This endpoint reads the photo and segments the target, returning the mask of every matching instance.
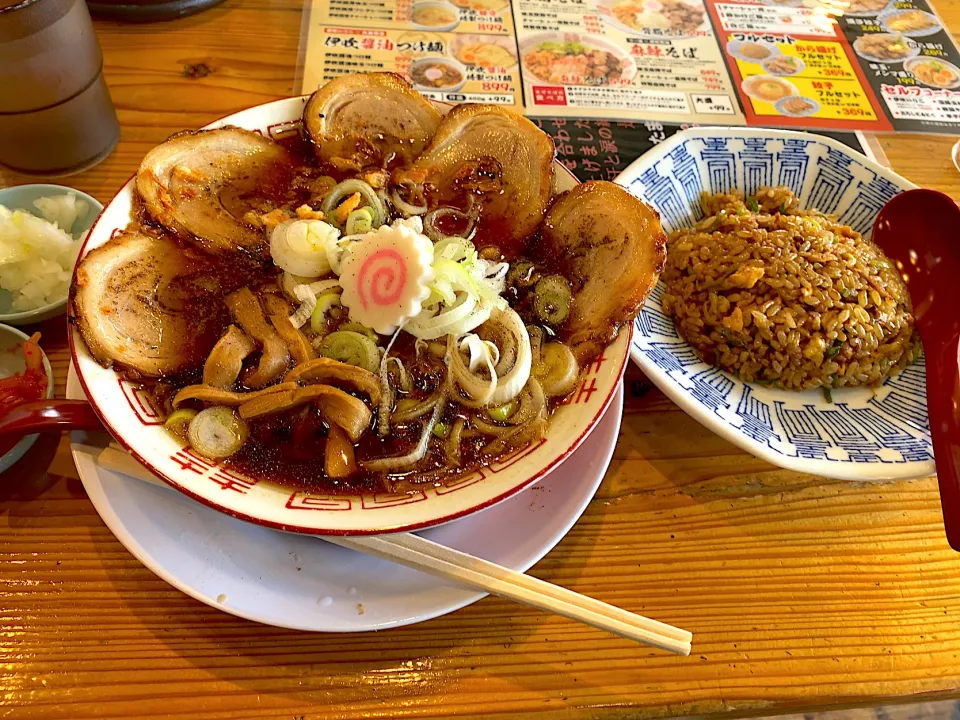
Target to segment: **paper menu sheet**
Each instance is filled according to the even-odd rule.
[[[429,98],[451,102],[486,102],[512,106],[531,116],[838,130],[960,132],[960,54],[927,0],[511,0],[313,0],[303,42],[303,92],[311,91],[328,79],[347,72],[391,69],[407,76]]]
[[[705,7],[697,0],[660,0],[657,13],[649,13],[646,0],[566,0],[515,0],[513,5],[519,51],[522,62],[525,106],[529,114],[586,118],[657,119],[684,122],[742,124],[744,120],[720,52],[713,37]]]
[[[498,104],[522,109],[520,75],[510,8],[507,0],[456,0],[465,6],[459,7],[443,1],[427,1],[414,4],[404,0],[394,2],[354,0],[313,0],[304,34],[301,92],[310,92],[334,77],[353,72],[394,71],[406,76],[421,93],[433,100]],[[426,16],[418,14],[426,10],[437,12]]]
[[[515,62],[509,63],[514,54],[507,38],[389,29],[326,26],[321,28],[317,42],[308,47],[305,56],[303,87],[307,92],[340,75],[356,72],[394,71],[422,82],[416,89],[431,99],[450,102],[477,102],[519,107],[521,103],[518,69]],[[506,59],[500,66],[474,66],[461,63],[455,58],[474,52],[485,52],[493,57],[498,57],[497,48],[502,48]]]

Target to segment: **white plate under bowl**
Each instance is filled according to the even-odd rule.
[[[845,388],[832,391],[832,403],[818,390],[795,392],[749,384],[700,360],[688,343],[680,338],[671,319],[662,310],[663,281],[659,282],[635,322],[630,356],[654,383],[679,406],[711,430],[757,456],[784,468],[834,478],[860,481],[925,477],[935,472],[926,401],[924,362],[922,358],[876,388]],[[736,128],[695,128],[678,133],[629,166],[616,181],[657,210],[668,233],[702,219],[701,194],[739,190],[752,193],[762,186],[786,185],[798,196],[801,206],[837,214],[840,222],[867,236],[881,207],[894,195],[917,186],[839,142],[823,136],[786,131]]]
[[[87,493],[107,527],[140,562],[177,589],[217,609],[264,624],[311,631],[344,632],[379,630],[413,624],[457,610],[485,596],[481,593],[453,586],[424,573],[340,547],[309,536],[280,532],[237,520],[174,492],[98,467],[93,439],[76,432],[72,437],[72,453]],[[590,502],[608,467],[619,432],[623,399],[622,385],[602,419],[582,446],[544,480],[494,507],[422,533],[428,539],[523,572],[548,553],[566,534]],[[67,387],[68,398],[84,397],[71,366]]]

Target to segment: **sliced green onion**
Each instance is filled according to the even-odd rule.
[[[515,413],[518,408],[519,403],[515,400],[514,400],[499,406],[493,407],[488,409],[487,412],[494,421],[501,422],[505,422]]]
[[[541,320],[549,325],[559,325],[564,322],[569,314],[572,296],[568,281],[561,275],[551,275],[540,280],[536,285],[534,300],[534,308]]]
[[[361,196],[361,203],[369,207],[373,213],[372,222],[373,229],[382,225],[387,221],[386,211],[383,204],[376,192],[368,183],[358,179],[348,179],[337,184],[324,199],[322,204],[321,209],[330,222],[335,222],[334,214],[335,210],[343,200],[349,197],[355,192],[359,192]]]
[[[759,212],[760,208],[759,202],[754,198],[750,198],[747,202],[747,206],[753,213]]]
[[[781,214],[786,214],[786,201],[785,201],[783,202],[782,202],[779,208],[780,215]]]
[[[433,435],[437,437],[442,439],[446,439],[449,435],[450,431],[450,427],[444,423],[440,422],[437,422],[432,431]]]
[[[711,232],[719,228],[723,220],[726,215],[726,210],[720,210],[716,216],[713,223],[706,229],[707,232]]]
[[[716,326],[721,335],[726,339],[729,344],[745,348],[750,347],[747,343],[736,337],[728,328],[721,326]]]
[[[472,242],[461,237],[447,236],[437,241],[434,246],[434,257],[457,261],[468,258],[475,251],[475,247]]]
[[[326,328],[326,317],[331,308],[340,305],[340,293],[328,292],[322,294],[317,298],[317,302],[310,319],[311,329],[318,334],[324,332]]]
[[[831,388],[825,386],[821,388],[825,401],[832,404],[833,402],[832,393]]]
[[[521,288],[526,288],[534,285],[539,281],[539,276],[533,263],[526,261],[520,261],[512,264],[507,276],[507,284],[514,287]]]
[[[195,415],[190,422],[188,430],[188,438],[192,448],[205,457],[212,459],[226,458],[237,452],[243,445],[247,437],[247,425],[231,407],[217,406],[205,409]]]
[[[376,332],[370,328],[363,325],[357,322],[348,322],[341,325],[337,330],[356,332],[365,335],[373,341],[378,342],[379,338]]]
[[[350,212],[345,226],[347,235],[363,234],[371,231],[374,218],[374,211],[369,207],[363,207]]]
[[[347,364],[356,366],[373,372],[377,372],[380,362],[379,352],[376,343],[364,334],[351,331],[338,330],[326,336],[320,344],[318,350],[321,355]]]
[[[164,423],[165,428],[178,435],[184,436],[188,425],[198,413],[198,411],[190,408],[182,408],[175,411],[168,417]]]
[[[433,262],[435,277],[434,285],[445,281],[455,290],[461,290],[472,294],[475,298],[479,297],[479,290],[477,284],[462,263],[447,259],[440,259]]]
[[[557,342],[543,344],[540,353],[540,359],[532,371],[540,382],[544,393],[548,396],[553,397],[564,396],[573,390],[577,382],[579,374],[579,366],[573,353],[567,345]]]
[[[843,345],[842,341],[835,340],[832,346],[826,351],[825,355],[827,359],[832,359],[838,355],[842,349]]]

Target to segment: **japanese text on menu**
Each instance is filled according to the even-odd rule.
[[[312,0],[304,57],[302,89],[306,92],[344,73],[388,70],[404,74],[419,92],[436,101],[492,103],[515,107],[531,116],[728,125],[754,125],[838,130],[911,131],[953,133],[960,129],[960,53],[927,0],[511,0]]]

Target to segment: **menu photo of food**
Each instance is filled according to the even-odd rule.
[[[871,33],[859,37],[855,40],[852,46],[857,55],[870,62],[887,63],[898,63],[917,56],[921,53],[917,43],[899,33]]]
[[[422,91],[440,90],[448,92],[455,92],[463,88],[466,81],[466,68],[456,60],[442,56],[429,56],[414,60],[411,66],[410,75],[412,84],[415,89]]]
[[[835,14],[856,17],[865,17],[876,16],[887,8],[892,4],[893,0],[834,0],[827,8],[833,10]]]
[[[753,75],[744,79],[741,84],[742,92],[749,97],[762,102],[773,104],[785,98],[800,95],[799,91],[796,86],[787,80],[775,76],[765,75]]]
[[[910,37],[922,37],[934,34],[942,30],[942,26],[938,18],[931,13],[916,9],[898,9],[886,11],[878,16],[879,23],[884,30],[891,33],[897,33]]]
[[[805,65],[804,61],[797,57],[789,55],[777,54],[763,60],[761,64],[763,68],[768,74],[776,76],[789,76],[798,74],[805,69]]]
[[[530,36],[521,42],[520,53],[525,70],[538,81],[551,85],[605,86],[616,85],[629,85],[636,74],[636,66],[630,56],[621,48],[597,37],[575,33],[539,33]]]
[[[460,16],[458,8],[445,0],[425,0],[413,4],[411,19],[414,26],[419,29],[440,32],[449,32],[455,29],[460,22]]]
[[[953,64],[939,58],[925,57],[916,57],[905,62],[904,67],[918,82],[931,87],[941,89],[955,89],[960,87],[960,69]]]
[[[766,74],[777,76],[788,76],[795,75],[803,71],[806,66],[802,59],[793,55],[783,55],[776,44],[758,41],[730,41],[726,47],[727,53],[742,62],[759,65]]]
[[[485,102],[508,105],[521,105],[519,71],[512,38],[492,35],[460,34],[438,34],[443,43],[426,44],[433,51],[421,52],[407,51],[403,73],[408,76],[414,89],[434,100],[449,102]]]
[[[607,23],[628,34],[655,37],[683,38],[709,34],[709,25],[705,8],[699,0],[596,0],[597,14]]]
[[[517,65],[516,45],[513,39],[508,37],[477,34],[456,34],[453,39],[451,44],[453,55],[459,62],[466,66],[508,70]]]
[[[746,63],[761,63],[764,61],[780,54],[779,48],[773,43],[758,41],[731,41],[727,43],[726,50],[729,55]]]

